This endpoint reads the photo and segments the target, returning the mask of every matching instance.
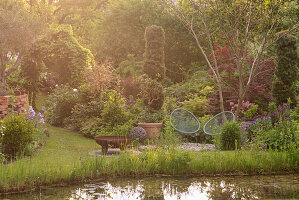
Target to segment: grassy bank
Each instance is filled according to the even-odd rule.
[[[58,184],[61,183],[67,184],[85,180],[91,178],[95,178],[112,176],[142,176],[156,174],[168,174],[172,175],[189,174],[204,174],[208,175],[225,174],[256,174],[290,172],[299,173],[298,163],[299,157],[298,151],[292,153],[269,151],[271,152],[241,151],[219,152],[218,151],[208,152],[190,152],[178,150],[174,148],[162,149],[148,150],[139,155],[132,153],[124,153],[118,156],[107,158],[87,156],[88,152],[100,148],[93,140],[85,138],[76,133],[57,128],[49,127],[50,137],[46,145],[41,149],[31,158],[25,158],[7,165],[0,165],[0,193],[15,191],[19,191],[36,188],[42,185]]]

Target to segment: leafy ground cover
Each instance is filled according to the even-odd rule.
[[[257,174],[280,173],[299,173],[298,162],[299,152],[257,151],[206,151],[202,152],[186,151],[182,151],[173,147],[165,148],[150,149],[146,150],[140,155],[132,153],[123,153],[119,156],[109,157],[98,157],[88,156],[88,152],[101,148],[93,140],[84,137],[79,134],[62,129],[48,126],[50,136],[46,145],[30,158],[24,158],[6,165],[0,165],[0,193],[19,192],[39,188],[43,186],[56,184],[63,185],[79,182],[83,182],[92,179],[109,177],[110,176],[144,176],[156,174],[167,174],[171,175],[194,174],[214,175],[221,174]]]

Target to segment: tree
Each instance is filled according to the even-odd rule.
[[[180,23],[165,10],[158,1],[146,0],[119,0],[108,2],[105,9],[102,10],[102,16],[98,22],[96,38],[94,38],[93,46],[92,50],[98,62],[104,62],[108,60],[113,66],[118,67],[120,63],[128,59],[128,55],[133,54],[137,61],[143,61],[144,48],[145,44],[144,35],[144,31],[146,27],[154,24],[163,27],[165,32],[165,58],[166,76],[175,82],[182,81],[188,74],[192,63],[197,63],[202,62],[203,58],[199,55],[199,51],[196,47],[196,45],[191,36],[181,23]]]
[[[219,70],[219,64],[216,57],[215,51],[217,47],[215,45],[216,43],[221,46],[227,46],[234,55],[232,63],[236,66],[234,70],[238,78],[238,103],[237,116],[242,103],[245,98],[252,81],[255,77],[258,64],[263,56],[263,52],[273,41],[275,30],[280,19],[278,10],[281,5],[279,0],[269,1],[237,0],[220,1],[210,0],[181,0],[177,1],[167,0],[162,0],[167,6],[168,10],[178,18],[190,32],[194,38],[208,66],[212,73],[218,88],[219,101],[220,105],[220,110],[224,112],[223,85],[222,76]],[[245,59],[248,54],[252,55],[253,61],[249,63]],[[206,39],[204,43],[203,37]]]
[[[272,93],[275,100],[278,105],[282,105],[283,103],[287,103],[289,97],[292,102],[292,106],[296,106],[295,90],[295,86],[298,76],[298,59],[296,47],[296,39],[291,36],[282,36],[277,42],[277,64],[275,72],[275,79],[273,82],[273,88]]]
[[[72,87],[77,87],[85,82],[83,78],[85,70],[90,69],[95,65],[94,58],[90,50],[83,47],[82,46],[73,35],[71,27],[69,26],[66,27],[61,25],[57,28],[51,29],[47,35],[39,40],[35,45],[36,51],[35,55],[37,60],[40,60],[46,67],[48,72],[54,74],[58,81],[58,84],[68,84]]]
[[[143,68],[143,70],[150,78],[155,79],[160,81],[164,79],[165,75],[165,58],[164,54],[165,36],[164,30],[161,26],[151,25],[153,26],[148,26],[145,30],[145,42],[146,40],[145,49],[145,60]]]
[[[20,2],[10,1],[12,2],[4,1],[6,2],[1,1],[0,6],[0,54],[1,58],[0,77],[0,95],[5,95],[6,91],[6,80],[9,75],[13,72],[18,69],[24,57],[28,52],[32,46],[37,40],[38,36],[40,36],[43,31],[45,26],[38,16],[34,13],[32,13],[27,9],[26,4],[21,1]]]

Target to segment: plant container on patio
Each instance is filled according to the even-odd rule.
[[[145,129],[146,133],[146,137],[149,139],[158,139],[160,135],[162,124],[163,123],[138,123],[138,126],[143,127],[141,128]]]

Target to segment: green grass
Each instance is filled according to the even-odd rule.
[[[221,174],[251,174],[286,173],[290,172],[299,173],[299,151],[289,152],[265,151],[206,151],[202,152],[182,151],[172,147],[164,149],[162,148],[145,150],[141,155],[131,153],[122,153],[118,156],[110,158],[87,156],[87,153],[100,148],[93,140],[85,138],[78,134],[58,128],[48,127],[50,135],[46,145],[41,149],[31,158],[24,158],[12,163],[8,165],[0,165],[0,194],[3,193],[37,188],[42,185],[61,184],[67,184],[86,181],[92,178],[97,178],[115,176],[144,176],[156,174],[183,175],[200,174],[210,175]]]
[[[48,95],[47,94],[43,92],[39,92],[37,95],[36,100],[36,106],[37,110],[41,111],[42,107],[46,105],[47,97]]]
[[[47,127],[50,133],[50,137],[44,147],[39,150],[36,154],[29,158],[24,158],[7,165],[0,165],[0,192],[13,189],[25,187],[26,184],[31,185],[38,184],[35,182],[52,183],[62,179],[66,179],[70,176],[69,173],[73,170],[74,166],[80,163],[80,159],[82,160],[86,157],[88,152],[92,151],[100,147],[94,140],[88,139],[78,134],[58,128],[51,127]]]

